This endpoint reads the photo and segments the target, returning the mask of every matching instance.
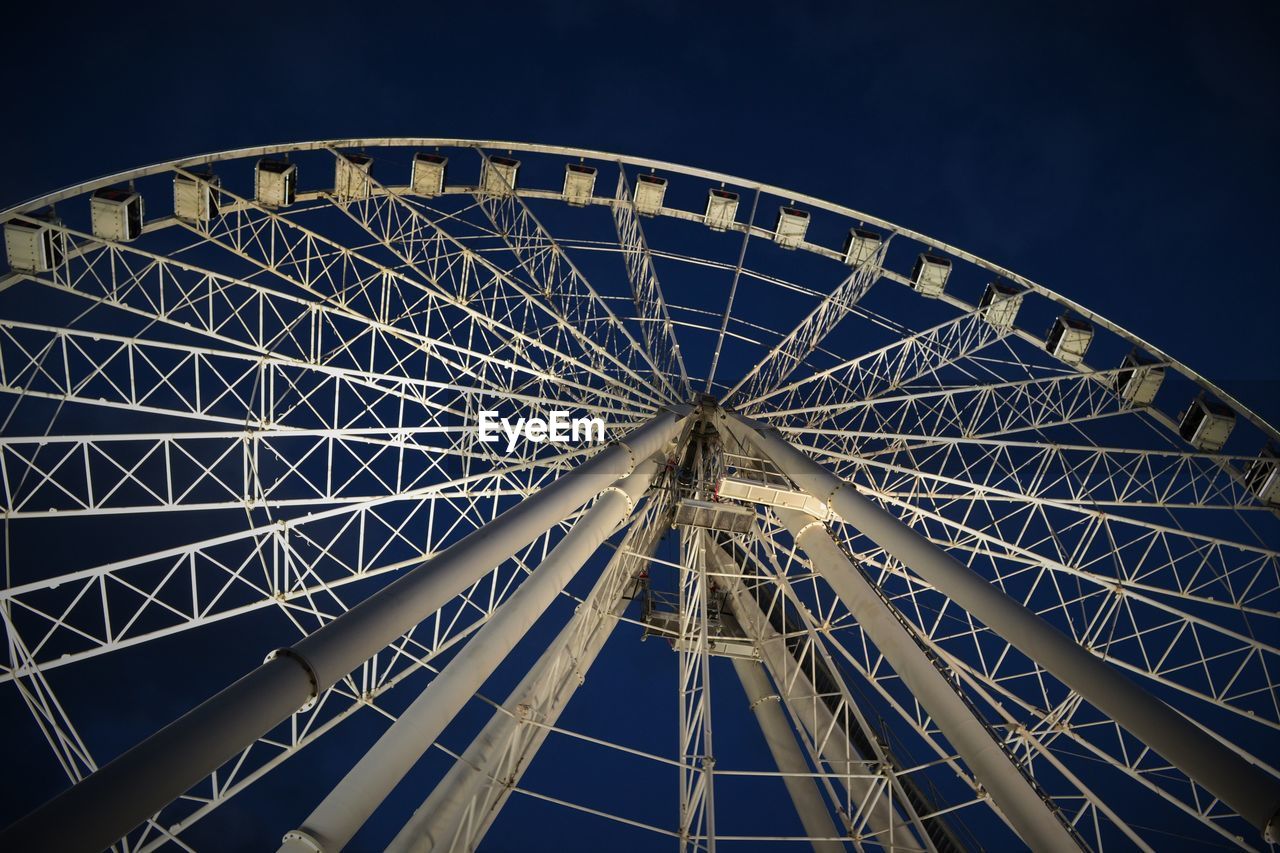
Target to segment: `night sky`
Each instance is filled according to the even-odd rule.
[[[362,136],[426,136],[547,142],[651,157],[740,175],[846,204],[971,251],[1081,303],[1158,346],[1233,394],[1272,423],[1280,421],[1280,362],[1274,345],[1280,307],[1275,248],[1280,194],[1280,9],[1272,4],[992,4],[980,15],[964,4],[675,3],[455,3],[230,4],[197,15],[139,4],[37,4],[5,13],[3,207],[63,186],[151,162],[254,144]],[[184,710],[149,682],[156,718],[128,722],[142,734]],[[212,688],[246,668],[244,655],[214,665],[215,684],[188,669],[174,678]],[[299,820],[316,799],[308,792],[291,807]],[[259,648],[223,628],[217,642]],[[11,766],[5,789],[23,787]]]

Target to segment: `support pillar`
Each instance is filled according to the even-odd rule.
[[[355,765],[298,829],[286,834],[280,853],[336,852],[343,848],[466,704],[620,522],[627,518],[647,491],[657,470],[650,460],[627,477],[609,487],[521,585]]]
[[[764,455],[800,488],[822,501],[842,518],[970,614],[1013,645],[1259,829],[1270,843],[1280,842],[1280,782],[1252,764],[1009,596],[785,441],[775,429],[756,424],[738,416],[722,413],[722,422],[736,439]]]
[[[675,436],[684,417],[666,410],[481,528],[410,571],[293,646],[272,654],[264,664],[0,833],[0,850],[52,849],[95,853],[116,841],[325,690],[619,478],[626,475]]]
[[[578,688],[618,622],[629,601],[623,596],[666,527],[656,522],[660,507],[651,500],[641,517],[633,524],[590,594],[558,636],[510,695],[388,846],[388,853],[424,853],[428,851],[469,851],[478,845],[549,733]]]
[[[940,671],[830,535],[824,524],[799,511],[779,509],[777,513],[799,546],[809,557],[815,570],[821,574],[918,701],[924,707],[1024,842],[1034,850],[1057,851],[1079,850],[1079,846],[1051,805],[1046,802]]]
[[[795,736],[780,706],[781,698],[772,688],[762,664],[733,657],[733,665],[779,772],[786,774],[808,774],[809,766],[798,746]],[[783,779],[807,835],[815,839],[837,839],[845,834],[837,829],[813,777],[804,775],[787,775]],[[846,849],[842,842],[834,840],[813,840],[811,845],[816,853],[840,853]]]

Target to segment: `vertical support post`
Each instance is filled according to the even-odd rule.
[[[681,777],[680,841],[682,850],[696,850],[701,848],[700,838],[705,835],[706,849],[711,853],[715,851],[714,757],[711,721],[710,664],[708,628],[708,597],[706,531],[694,528],[684,528],[681,539],[682,556],[679,583],[679,628],[675,643],[678,653]]]
[[[484,575],[662,447],[675,436],[684,417],[665,410],[475,532],[410,571],[293,646],[274,653],[255,670],[0,833],[0,849],[99,850],[109,846],[206,776]]]
[[[737,439],[767,457],[800,488],[808,492],[938,590],[1013,645],[1192,779],[1214,794],[1262,832],[1269,843],[1280,841],[1280,781],[1252,764],[980,576],[785,441],[774,429],[756,425],[738,416],[723,414],[723,423]]]
[[[301,827],[286,834],[280,853],[341,850],[449,724],[616,526],[631,514],[636,502],[646,493],[657,469],[651,460],[607,489],[533,572],[367,752],[307,818]]]
[[[809,766],[800,750],[790,725],[780,707],[781,696],[772,689],[763,666],[758,662],[734,658],[733,665],[779,772],[787,774],[783,780],[806,833],[810,838],[814,853],[838,853],[845,850],[844,844],[837,840],[844,834],[837,830],[813,777],[802,775],[809,772]]]

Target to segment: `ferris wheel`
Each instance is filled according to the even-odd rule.
[[[1267,848],[1280,832],[1280,433],[1236,400],[1164,352],[1062,295],[950,245],[832,202],[706,170],[599,152],[533,144],[435,139],[350,139],[244,149],[159,164],[60,190],[2,214],[8,270],[0,279],[0,431],[7,657],[0,672],[11,772],[32,778],[29,802],[8,806],[5,849],[473,850],[523,849],[860,850]],[[556,416],[602,424],[603,436],[552,433]],[[516,428],[485,436],[485,417]]]

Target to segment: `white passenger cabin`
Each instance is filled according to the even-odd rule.
[[[881,247],[882,241],[881,235],[873,231],[855,227],[851,229],[845,239],[843,250],[843,259],[845,264],[852,267],[860,266],[874,257]]]
[[[284,160],[265,158],[258,161],[255,171],[255,200],[260,204],[270,207],[285,207],[294,203],[297,191],[297,166]]]
[[[944,292],[951,269],[951,263],[949,259],[928,253],[922,253],[917,259],[911,275],[912,286],[917,291],[927,296],[935,297],[940,295]]]
[[[423,197],[433,197],[443,193],[447,163],[447,157],[432,152],[416,152],[411,167],[411,180],[410,184],[412,192]]]
[[[119,242],[132,241],[141,235],[143,227],[143,201],[141,195],[129,189],[113,188],[105,188],[94,191],[90,198],[92,234],[97,237],[107,240]]]
[[[11,270],[27,272],[45,272],[59,267],[65,258],[65,239],[58,220],[49,215],[28,214],[21,218],[15,218],[5,223],[5,243],[8,262]]]
[[[1182,417],[1179,428],[1181,437],[1199,450],[1213,452],[1220,450],[1225,444],[1235,425],[1235,414],[1233,410],[1221,403],[1201,395],[1191,405]]]
[[[737,193],[720,188],[710,188],[704,218],[705,224],[714,231],[724,231],[734,224],[739,204],[739,197]]]
[[[515,190],[520,161],[511,158],[500,156],[489,156],[483,163],[480,188],[484,192],[499,195],[509,195]]]
[[[993,327],[1004,330],[1013,329],[1024,297],[1024,291],[1013,285],[998,281],[993,281],[988,284],[979,303],[984,319]]]
[[[1263,503],[1280,506],[1280,449],[1273,445],[1267,445],[1256,459],[1252,460],[1246,468],[1244,474],[1246,483],[1255,496]]]
[[[368,197],[371,187],[369,177],[373,160],[370,156],[358,152],[336,156],[334,194],[341,201],[352,201]]]
[[[598,170],[594,167],[579,163],[566,163],[563,194],[568,204],[579,207],[586,206],[592,198]]]
[[[1164,379],[1164,368],[1135,350],[1125,356],[1121,369],[1116,376],[1116,390],[1118,395],[1133,406],[1147,406],[1153,401]]]
[[[633,195],[633,201],[638,212],[643,215],[652,216],[659,212],[663,206],[667,184],[667,179],[652,174],[642,173],[637,175]]]
[[[789,206],[784,206],[779,209],[774,238],[776,243],[784,249],[795,249],[803,242],[809,225],[810,215],[807,211]]]
[[[188,174],[181,173],[175,174],[173,187],[174,199],[174,213],[177,218],[190,222],[206,222],[218,216],[218,191],[220,187],[220,178],[211,172],[192,172]]]
[[[1056,319],[1046,336],[1046,351],[1069,365],[1077,365],[1081,363],[1091,343],[1094,332],[1092,325],[1088,321],[1065,313]]]

